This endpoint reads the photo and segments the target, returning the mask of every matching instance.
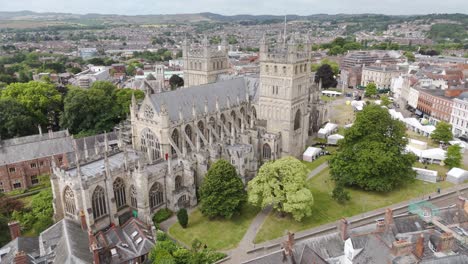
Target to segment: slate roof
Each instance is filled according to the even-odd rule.
[[[150,99],[156,112],[160,113],[163,103],[166,106],[170,121],[179,121],[179,108],[182,113],[183,120],[188,120],[192,119],[192,106],[195,106],[196,113],[205,113],[205,101],[208,103],[208,113],[216,113],[216,101],[218,98],[218,103],[221,110],[227,108],[227,102],[229,97],[231,107],[238,105],[237,97],[239,97],[239,102],[241,103],[246,102],[246,94],[254,98],[256,97],[258,85],[254,85],[248,80],[244,78],[236,78],[234,79],[226,80],[198,86],[190,87],[190,89],[178,89],[173,91],[150,95]]]
[[[29,263],[33,263],[32,261],[35,257],[39,256],[39,241],[37,237],[33,238],[25,237],[18,237],[7,244],[0,249],[0,263],[12,263],[15,257],[17,252],[22,251],[26,253],[30,261]]]
[[[155,245],[155,241],[152,235],[152,230],[149,228],[139,220],[135,218],[130,218],[122,227],[112,227],[104,232],[100,232],[95,235],[98,242],[98,246],[104,248],[108,251],[115,249],[115,253],[113,256],[111,252],[106,252],[109,254],[102,254],[101,257],[103,263],[120,263],[134,259],[140,256],[148,254]]]
[[[58,132],[53,132],[54,136],[50,137],[47,134],[31,136],[23,138],[12,139],[0,142],[0,166],[4,165],[46,157],[51,157],[49,156],[72,152],[73,150],[72,138],[66,134],[66,131],[60,131]]]
[[[53,263],[75,264],[86,263],[93,263],[93,255],[89,248],[89,241],[87,232],[82,230],[80,225],[68,219],[63,219],[55,224],[51,227],[40,234],[39,239],[41,250],[41,255],[47,255],[49,259],[53,260]]]
[[[435,258],[423,260],[419,263],[422,264],[464,264],[468,263],[468,256],[464,255],[451,255],[453,256],[448,256],[439,258]]]

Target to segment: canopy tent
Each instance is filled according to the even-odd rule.
[[[334,91],[330,91],[324,90],[326,91],[322,91],[322,95],[330,96],[333,97],[343,95],[341,94],[343,93]]]
[[[365,104],[365,102],[363,101],[359,101],[353,100],[351,103],[352,108],[353,106],[354,111],[362,111]]]
[[[427,142],[425,142],[413,139],[408,139],[409,145],[417,149],[424,150],[428,149],[427,148]]]
[[[349,124],[348,124],[343,127],[346,128],[346,129],[352,127],[353,125],[353,123]]]
[[[306,161],[311,162],[317,158],[320,154],[322,151],[322,149],[320,148],[310,147],[309,146],[303,154],[303,160]]]
[[[321,138],[327,138],[330,134],[335,132],[337,130],[338,126],[337,124],[331,123],[327,123],[325,126],[318,131],[318,137]]]
[[[406,146],[406,151],[411,152],[417,156],[418,156],[420,160],[429,161],[427,162],[434,163],[439,163],[444,160],[445,160],[446,156],[446,151],[443,150],[439,148],[437,148],[422,150],[409,145]]]
[[[389,109],[389,112],[392,118],[397,120],[404,121],[404,119],[405,119],[401,113],[396,111],[395,109]]]
[[[345,138],[343,137],[345,136],[343,136],[339,134],[335,134],[328,136],[327,140],[327,144],[332,145],[337,145],[338,141]]]
[[[446,181],[448,181],[457,184],[462,183],[466,180],[468,180],[468,171],[458,168],[452,168],[448,173],[447,171],[447,176]]]
[[[436,183],[437,181],[438,172],[437,171],[424,169],[418,168],[413,167],[413,169],[417,174],[416,178],[427,182]]]

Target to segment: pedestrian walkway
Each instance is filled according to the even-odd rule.
[[[328,167],[328,162],[324,162],[324,163],[320,165],[309,173],[307,177],[307,180],[309,180],[321,172]]]

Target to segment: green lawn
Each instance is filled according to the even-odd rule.
[[[346,105],[343,101],[343,104],[333,105],[334,109],[330,112],[334,113],[330,115],[330,121],[339,125],[342,126],[353,122],[355,117],[354,112],[351,105]]]
[[[220,219],[218,220],[210,220],[202,215],[200,211],[197,208],[193,213],[189,215],[189,222],[188,227],[184,230],[177,222],[169,228],[169,234],[174,238],[189,246],[190,246],[195,238],[199,239],[202,243],[215,250],[224,250],[236,247],[244,235],[253,219],[259,211],[259,209],[250,205],[246,204],[242,210],[241,214],[229,220]]]
[[[329,172],[328,168],[307,182],[314,196],[314,204],[311,216],[304,218],[301,222],[297,222],[290,217],[279,218],[273,211],[267,218],[258,232],[254,242],[258,243],[277,238],[284,235],[286,230],[295,232],[315,227],[328,223],[336,221],[344,217],[348,217],[372,210],[376,209],[417,197],[421,197],[425,194],[435,192],[438,187],[445,188],[453,186],[450,182],[442,182],[434,184],[416,180],[407,186],[391,192],[382,194],[382,193],[369,192],[353,189],[349,189],[351,197],[350,201],[343,205],[336,202],[331,198],[331,193],[335,184],[329,179]]]
[[[338,97],[327,96],[325,95],[321,95],[321,100],[326,102],[327,101],[333,101],[337,99]]]

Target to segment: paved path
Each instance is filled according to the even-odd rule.
[[[307,181],[308,180],[312,178],[321,172],[328,167],[328,163],[326,160],[325,162],[321,164],[316,168],[309,173],[307,177]]]
[[[253,220],[243,238],[240,242],[236,248],[226,252],[230,257],[230,259],[224,263],[230,263],[237,264],[250,259],[252,257],[247,254],[248,250],[254,249],[256,245],[253,242],[260,228],[265,220],[272,210],[271,205],[261,211]],[[325,162],[313,170],[308,174],[307,179],[310,179],[328,167],[328,163]]]

